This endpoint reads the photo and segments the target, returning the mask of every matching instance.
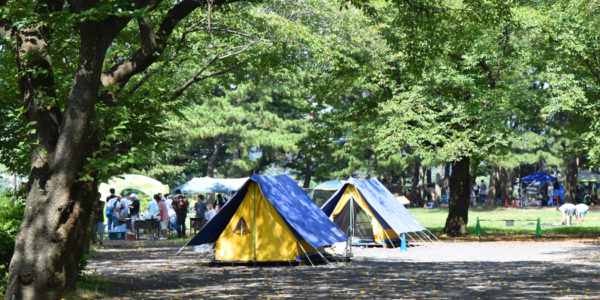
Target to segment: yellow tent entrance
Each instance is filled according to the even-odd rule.
[[[333,211],[330,218],[335,224],[339,226],[343,224],[341,229],[347,234],[349,234],[349,225],[348,220],[352,220],[353,231],[356,231],[357,221],[357,216],[360,216],[360,211],[367,215],[371,223],[373,237],[376,243],[383,243],[386,241],[399,239],[398,234],[391,228],[384,228],[372,212],[362,196],[353,185],[348,185],[345,190]],[[350,211],[350,207],[352,207],[352,211]]]
[[[264,195],[256,182],[252,182],[248,188],[247,192],[239,206],[218,239],[215,246],[215,261],[224,261],[254,262],[277,261],[284,261],[295,260],[302,256],[316,252],[313,247],[304,241],[299,241],[294,235],[280,215]]]

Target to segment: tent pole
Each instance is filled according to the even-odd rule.
[[[439,241],[437,242],[441,241],[436,237],[438,236],[435,235],[427,229],[425,230],[437,240],[435,241]]]
[[[307,253],[301,243],[298,243],[299,247],[300,246],[306,257],[312,266],[312,267],[316,267],[315,266],[312,262],[312,261]],[[318,250],[317,251],[318,253]]]
[[[416,237],[420,240],[421,240],[422,243],[424,243],[424,240],[417,234],[415,234]],[[406,231],[407,236],[408,234],[410,238],[411,237],[415,243],[419,243],[407,232]]]
[[[425,239],[423,241],[425,244],[427,241],[426,239],[428,239],[424,234],[423,232],[415,232],[418,236],[422,237],[425,236]]]
[[[354,234],[354,226],[355,228],[354,219],[354,211],[353,207],[354,205],[354,197],[351,195],[349,200],[350,218],[349,238],[347,243],[347,247],[345,255],[348,254],[352,254],[352,246]]]
[[[427,238],[430,242],[434,242],[433,241],[425,232],[421,231],[420,234],[426,237],[426,240]]]
[[[410,235],[407,231],[406,234],[415,244],[418,243],[412,236],[413,235]]]
[[[256,185],[258,185],[258,183],[254,183],[253,188],[253,195],[254,193],[253,200],[253,205],[254,213],[253,220],[254,234],[253,232],[254,238],[254,262],[256,265],[257,257],[256,253],[257,243],[256,224]]]

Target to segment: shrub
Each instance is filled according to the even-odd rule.
[[[13,200],[14,194],[10,192],[5,192],[0,195],[0,281],[0,295],[4,295],[8,277],[8,267],[14,251],[15,238],[23,217],[25,205],[25,199],[20,198],[16,201]]]

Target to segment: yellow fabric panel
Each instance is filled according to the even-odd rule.
[[[256,261],[278,261],[295,260],[297,255],[304,252],[298,246],[298,242],[289,229],[279,214],[268,200],[263,195],[258,184],[253,183],[249,186],[248,191],[238,209],[217,241],[215,248],[215,259],[222,261],[254,261],[255,257],[255,236],[254,232],[256,229]],[[248,225],[251,233],[242,235],[233,233],[242,216]],[[307,251],[309,251],[307,247],[303,245]],[[256,220],[254,217],[256,211]]]
[[[374,219],[374,217],[361,195],[358,192],[353,185],[349,185],[346,189],[337,204],[330,218],[331,220],[342,211],[351,198],[353,196],[360,208],[364,210],[368,214],[371,219]]]
[[[386,240],[392,239],[399,239],[398,235],[396,234],[394,230],[390,228],[385,230],[380,226],[378,222],[375,224],[377,222],[372,222],[374,235],[374,239],[376,243],[381,243]]]

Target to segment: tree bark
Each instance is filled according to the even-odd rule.
[[[492,166],[491,168],[489,184],[488,190],[488,194],[487,205],[491,205],[496,203],[495,198],[496,200],[496,194],[498,193],[501,179],[500,178],[500,171],[501,167],[497,166]]]
[[[310,182],[312,178],[313,169],[313,165],[312,156],[309,154],[307,154],[305,159],[306,161],[306,163],[304,171],[304,182],[303,187],[305,188],[309,188],[310,186]]]
[[[443,184],[443,174],[444,164],[439,164],[436,169],[435,182],[435,201],[437,207],[438,205],[439,207],[442,194]]]
[[[216,137],[215,142],[213,146],[213,151],[209,160],[207,168],[207,176],[213,178],[217,177],[217,162],[218,156],[223,145],[225,138],[223,135],[220,135]]]
[[[578,170],[577,161],[575,156],[571,156],[566,159],[565,181],[564,198],[565,203],[576,203],[577,192],[578,178]]]
[[[449,181],[451,168],[451,164],[450,163],[446,163],[444,169],[444,188],[448,189],[449,187]]]
[[[419,206],[421,203],[422,197],[421,199],[421,194],[419,190],[419,182],[420,178],[419,173],[421,168],[419,163],[415,163],[411,168],[412,169],[411,190],[411,198],[410,200],[414,207],[415,206]]]
[[[501,196],[501,205],[508,201],[509,204],[512,200],[513,190],[513,170],[509,168],[502,167],[500,170],[500,176],[498,188],[500,192]]]
[[[97,146],[89,143],[91,132],[90,127],[95,105],[100,98],[109,104],[131,77],[143,71],[160,57],[171,34],[177,24],[196,8],[206,5],[206,1],[188,0],[177,1],[165,15],[155,37],[152,25],[148,19],[138,19],[143,46],[129,59],[123,60],[103,74],[103,64],[107,49],[117,35],[129,21],[129,17],[106,16],[102,21],[94,18],[79,18],[75,16],[98,5],[98,1],[71,0],[67,6],[64,1],[42,1],[34,11],[46,13],[70,9],[78,22],[79,56],[77,67],[63,113],[57,103],[51,61],[47,53],[57,53],[45,47],[60,44],[50,40],[50,32],[61,28],[48,29],[38,24],[26,24],[10,35],[17,41],[15,53],[20,78],[19,85],[28,122],[34,121],[36,130],[31,139],[39,142],[31,148],[31,162],[24,217],[16,237],[15,250],[10,263],[6,299],[61,299],[63,294],[74,289],[80,260],[85,242],[84,237],[97,191],[96,179],[92,181],[80,181],[81,172],[97,178],[97,174],[85,173],[86,160]],[[134,9],[153,10],[160,1],[135,1]],[[211,4],[218,5],[236,0],[214,0]],[[100,97],[99,88],[101,84],[109,88]]]
[[[452,173],[450,177],[450,188],[451,192],[449,202],[449,213],[446,222],[445,227],[443,231],[450,236],[465,236],[467,233],[466,228],[468,221],[468,212],[470,192],[470,181],[471,181],[469,168],[470,166],[470,159],[467,157],[463,157],[452,164]]]
[[[89,152],[87,145],[90,121],[97,98],[103,61],[108,43],[96,33],[100,26],[95,22],[90,21],[80,25],[81,38],[79,66],[71,90],[59,130],[54,118],[59,116],[41,112],[44,107],[35,86],[31,90],[23,84],[21,88],[29,120],[48,127],[37,133],[40,137],[40,145],[33,147],[25,213],[16,239],[15,250],[10,265],[6,299],[60,299],[64,292],[74,290],[84,240],[83,235],[90,216],[93,196],[96,192],[94,183],[78,181],[78,173],[84,170],[85,157]],[[21,80],[30,82],[38,80],[25,75]],[[42,83],[47,87],[52,84],[47,81]]]

